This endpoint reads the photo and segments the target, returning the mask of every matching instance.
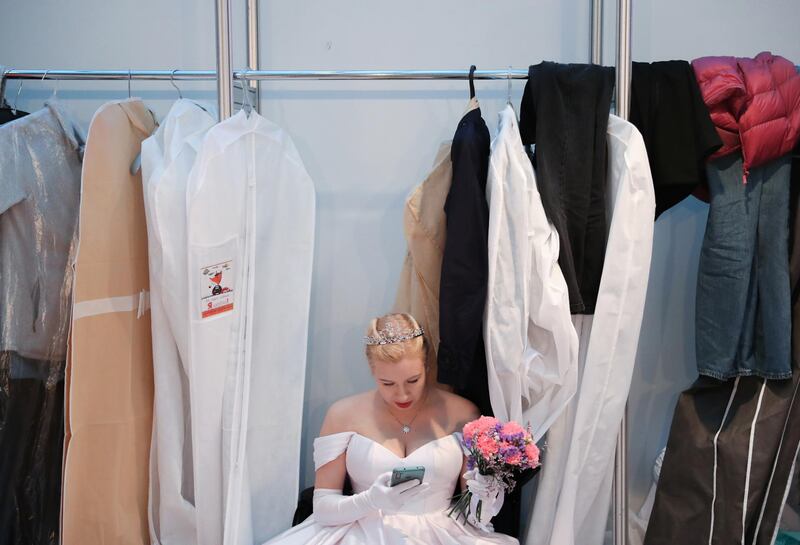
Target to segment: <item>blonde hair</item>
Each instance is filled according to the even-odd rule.
[[[412,339],[395,343],[379,345],[365,345],[365,353],[369,364],[373,365],[375,361],[397,362],[407,357],[418,357],[427,365],[428,342],[425,333]],[[365,334],[370,337],[378,337],[380,332],[390,323],[394,324],[395,328],[399,330],[413,330],[421,327],[417,321],[408,313],[392,313],[372,319]]]

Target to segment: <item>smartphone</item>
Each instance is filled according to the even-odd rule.
[[[417,479],[422,482],[425,472],[425,467],[421,466],[416,466],[412,467],[399,467],[393,469],[390,484],[391,488],[399,484],[412,480]]]

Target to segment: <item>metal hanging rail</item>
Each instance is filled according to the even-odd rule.
[[[8,69],[3,72],[4,79],[51,80],[158,80],[166,81],[175,80],[213,80],[217,78],[216,71],[186,70],[51,70],[36,69],[34,70]]]
[[[296,79],[309,80],[467,80],[469,76],[469,69],[462,70],[285,70],[237,70],[232,72],[233,80],[292,80]],[[158,81],[183,80],[217,80],[217,72],[212,70],[86,70],[6,69],[3,77],[10,79],[49,80],[150,80]],[[475,70],[474,79],[483,80],[528,79],[528,70]]]
[[[467,80],[469,76],[469,69],[461,70],[319,70],[276,71],[256,70],[237,71],[233,74],[236,79],[259,80],[289,80],[293,79],[310,80]],[[528,70],[516,70],[502,69],[500,70],[475,70],[473,79],[486,80],[528,79]]]

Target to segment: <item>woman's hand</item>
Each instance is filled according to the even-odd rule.
[[[370,503],[375,510],[390,511],[398,511],[408,502],[412,500],[429,489],[429,483],[421,483],[417,478],[397,485],[393,487],[389,486],[392,472],[387,472],[378,476],[372,485],[365,493]]]
[[[493,531],[492,525],[490,524],[491,518],[498,514],[504,503],[504,488],[491,476],[487,476],[480,474],[477,468],[465,472],[464,477],[466,480],[467,489],[472,493],[472,497],[470,501],[470,513],[468,517],[468,521],[477,527],[485,531]],[[479,500],[481,503],[480,515],[479,517],[477,509]]]
[[[327,489],[315,489],[314,496],[314,514],[316,522],[324,526],[335,526],[349,523],[382,511],[398,511],[409,501],[428,490],[430,484],[426,483],[419,484],[417,479],[392,487],[388,486],[391,472],[386,472],[377,478],[370,488],[360,493],[349,496],[342,495],[341,490]]]

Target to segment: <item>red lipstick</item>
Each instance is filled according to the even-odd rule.
[[[396,404],[399,408],[404,409],[405,409],[411,406],[413,402],[411,401],[403,403],[396,402]]]

